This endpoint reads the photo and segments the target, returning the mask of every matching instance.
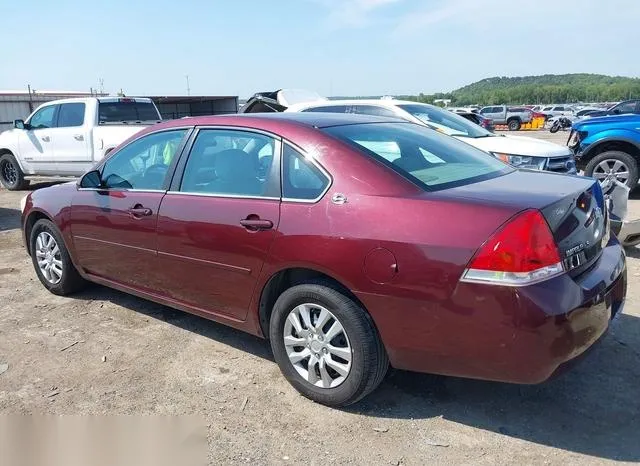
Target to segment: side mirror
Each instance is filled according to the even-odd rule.
[[[88,172],[80,178],[79,187],[84,188],[99,188],[103,186],[100,172],[97,170],[93,170]]]
[[[614,109],[613,112],[613,114],[617,115],[621,114],[621,110],[619,109]]]
[[[25,129],[25,125],[24,121],[20,119],[16,119],[15,121],[14,119],[14,128],[17,129],[23,130]]]

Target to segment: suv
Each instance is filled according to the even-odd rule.
[[[361,114],[397,118],[427,127],[460,140],[484,151],[518,168],[550,171],[565,174],[575,174],[576,170],[573,155],[567,147],[534,138],[502,135],[498,136],[454,113],[433,105],[387,98],[371,99],[327,100],[313,94],[314,98],[309,101],[300,101],[303,94],[299,91],[294,94],[299,103],[291,104],[296,99],[285,90],[254,95],[240,111],[240,113],[285,112],[316,112]]]
[[[585,175],[598,179],[601,183],[609,179],[614,179],[627,185],[631,190],[637,186],[639,176],[638,172],[640,160],[640,114],[621,115],[598,117],[581,120],[573,124],[568,143],[569,148],[574,152],[578,167],[585,170]]]

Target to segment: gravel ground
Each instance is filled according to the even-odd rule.
[[[585,360],[570,372],[543,385],[529,387],[391,371],[382,386],[364,401],[346,410],[329,409],[302,398],[282,379],[266,342],[215,323],[98,286],[67,299],[51,295],[40,285],[22,245],[19,228],[19,200],[24,194],[0,190],[0,412],[32,414],[195,414],[207,428],[209,463],[292,464],[500,464],[592,464],[640,461],[640,296],[640,249],[628,250],[629,290],[625,311],[613,324],[611,330]],[[631,212],[640,218],[640,200],[631,200]],[[560,133],[551,140],[566,140],[567,133]],[[527,135],[550,138],[547,132]]]

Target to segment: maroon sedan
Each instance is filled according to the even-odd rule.
[[[577,357],[604,334],[612,317],[621,310],[626,292],[625,256],[616,238],[609,233],[608,212],[598,183],[591,179],[517,170],[464,143],[424,127],[405,122],[365,116],[312,113],[288,113],[257,116],[227,116],[184,119],[152,126],[124,143],[78,182],[38,190],[26,197],[22,220],[25,241],[39,279],[52,293],[65,295],[81,288],[89,280],[269,338],[275,359],[287,379],[304,395],[327,405],[340,406],[356,402],[378,386],[390,365],[402,369],[518,383],[537,383],[546,380],[563,364]]]

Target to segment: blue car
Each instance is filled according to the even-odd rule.
[[[601,183],[614,179],[625,184],[631,189],[636,188],[638,182],[640,158],[640,114],[628,114],[591,118],[574,123],[568,141],[568,145],[574,153],[578,168],[584,170],[586,176],[597,178]]]

